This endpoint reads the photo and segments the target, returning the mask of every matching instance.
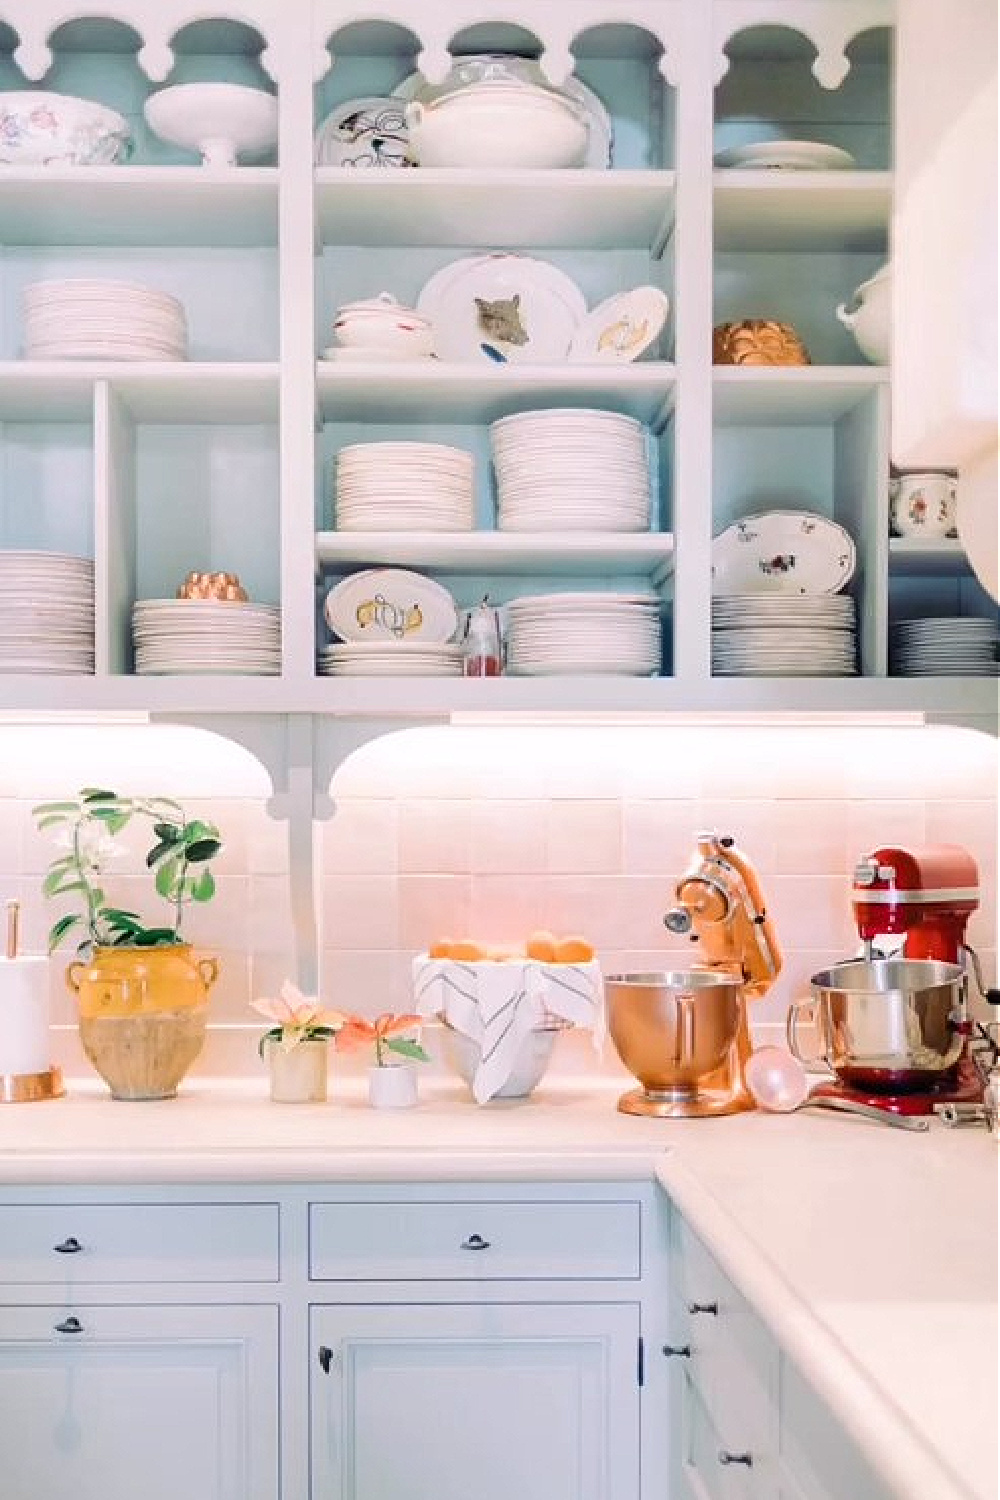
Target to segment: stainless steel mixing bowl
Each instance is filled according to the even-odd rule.
[[[885,959],[872,961],[856,960],[840,964],[811,976],[812,1000],[794,1002],[788,1013],[787,1032],[789,1048],[804,1062],[816,1061],[803,1055],[798,1042],[798,1027],[803,1012],[812,1009],[825,1060],[843,1083],[858,1089],[879,1092],[918,1092],[939,1081],[958,1063],[964,1041],[959,1025],[965,1016],[966,972],[961,966],[932,960]]]
[[[733,976],[716,972],[680,970],[616,975],[604,979],[608,1031],[621,1059],[652,1097],[696,1094],[702,1080],[716,1071],[728,1058],[737,1033],[741,1011],[741,985]]]

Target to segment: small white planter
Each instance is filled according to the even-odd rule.
[[[328,1043],[321,1039],[300,1041],[290,1049],[284,1049],[273,1040],[265,1044],[265,1056],[269,1069],[271,1101],[283,1103],[303,1103],[326,1102],[327,1096]]]
[[[371,1066],[368,1071],[370,1104],[376,1108],[405,1108],[415,1106],[418,1096],[417,1072],[410,1064],[402,1063],[382,1066]]]

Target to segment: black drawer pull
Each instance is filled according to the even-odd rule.
[[[736,1454],[728,1452],[725,1450],[720,1450],[718,1456],[718,1460],[721,1465],[733,1465],[731,1464],[743,1465],[749,1468],[753,1465],[752,1455],[748,1452]]]
[[[461,1248],[467,1250],[478,1251],[485,1250],[490,1248],[490,1242],[477,1233],[473,1233],[462,1243]]]
[[[691,1349],[690,1345],[676,1346],[664,1345],[662,1353],[668,1357],[672,1357],[691,1358]]]
[[[72,1254],[81,1252],[83,1248],[76,1236],[71,1235],[66,1237],[63,1241],[53,1246],[53,1250],[57,1253],[62,1254]]]
[[[717,1316],[719,1311],[717,1300],[712,1302],[704,1303],[693,1302],[688,1304],[688,1312],[693,1315],[702,1314]]]
[[[79,1319],[74,1315],[70,1315],[55,1325],[55,1331],[67,1334],[77,1334],[83,1332],[83,1326]]]
[[[329,1374],[331,1369],[334,1357],[333,1350],[328,1346],[320,1346],[318,1353],[318,1357],[319,1363],[324,1373]]]

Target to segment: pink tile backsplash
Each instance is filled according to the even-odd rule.
[[[982,906],[969,925],[989,982],[996,982],[997,746],[985,736],[951,729],[727,725],[696,727],[457,727],[407,731],[370,742],[344,761],[330,787],[334,816],[315,825],[319,990],[329,1004],[370,1012],[409,1005],[411,958],[436,936],[472,936],[492,943],[518,943],[535,927],[587,934],[596,944],[607,972],[687,966],[695,951],[663,929],[662,915],[703,826],[733,834],[757,866],[784,952],[785,970],[767,996],[752,1006],[751,1023],[780,1029],[790,999],[808,994],[809,976],[856,949],[849,902],[850,873],[858,855],[879,844],[955,841],[968,846],[981,868]],[[213,994],[213,1022],[221,1028],[256,1027],[247,1003],[309,967],[293,929],[286,826],[270,817],[262,775],[235,781],[225,796],[192,797],[190,762],[182,786],[172,787],[168,768],[156,768],[150,790],[178,795],[192,815],[211,817],[224,832],[218,899],[186,917],[187,935],[223,960],[222,977]],[[46,782],[39,770],[0,781],[0,899],[20,898],[25,951],[41,951],[56,910],[40,894],[41,873],[54,855],[51,841],[37,836],[29,811],[34,800],[61,794],[54,760]],[[146,846],[145,830],[137,830],[114,886],[117,896],[148,909],[148,881],[135,875]],[[70,1027],[75,1015],[62,975],[72,952],[63,948],[52,964],[53,1018]],[[226,787],[224,771],[214,765],[211,786]]]

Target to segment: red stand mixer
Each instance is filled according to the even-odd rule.
[[[800,1057],[796,1036],[798,1011],[810,1007],[816,1012],[826,1060],[837,1077],[815,1091],[855,1099],[900,1115],[930,1114],[938,1104],[974,1104],[982,1101],[984,1081],[970,1048],[974,1026],[968,1015],[967,990],[970,969],[980,992],[991,1004],[1000,1004],[1000,991],[985,991],[978,958],[965,939],[968,921],[979,905],[978,869],[972,855],[961,846],[941,844],[912,849],[881,847],[863,857],[854,869],[851,906],[863,946],[863,958],[812,976],[813,1000],[793,1004],[789,1013],[789,1046]],[[878,938],[900,936],[904,939],[901,950],[886,958],[875,947]]]

